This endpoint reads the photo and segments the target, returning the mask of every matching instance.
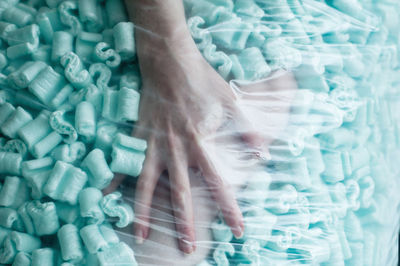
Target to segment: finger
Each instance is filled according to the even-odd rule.
[[[104,189],[103,190],[103,195],[106,195],[111,193],[117,190],[117,189],[121,183],[125,180],[126,176],[127,175],[119,174],[115,174],[115,175],[110,184],[109,186]]]
[[[171,191],[171,203],[173,208],[177,233],[178,233],[178,240],[180,249],[186,254],[190,254],[196,249],[195,242],[193,209],[189,178],[188,173],[188,164],[181,148],[183,146],[174,142],[174,144],[170,146],[170,159],[168,163],[168,169]]]
[[[155,188],[158,180],[162,171],[161,163],[157,155],[157,150],[154,143],[150,141],[146,156],[146,158],[144,163],[142,172],[139,177],[136,185],[135,202],[135,223],[134,228],[136,238],[136,242],[140,244],[148,237],[151,208],[152,200]]]
[[[194,143],[194,156],[196,156],[198,162],[198,166],[202,172],[204,176],[206,182],[211,191],[212,195],[219,205],[225,220],[227,224],[231,229],[236,238],[242,238],[244,231],[244,226],[243,217],[233,191],[229,183],[225,182],[221,176],[220,176],[204,150],[199,143]]]

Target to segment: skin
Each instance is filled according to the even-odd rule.
[[[142,173],[138,179],[135,197],[135,210],[136,220],[134,226],[135,237],[142,243],[149,235],[150,214],[153,194],[162,171],[168,171],[170,186],[170,197],[174,213],[179,246],[184,253],[191,254],[196,248],[193,215],[188,169],[192,167],[200,170],[215,200],[223,214],[225,221],[237,238],[242,237],[244,230],[243,217],[232,190],[224,177],[218,171],[210,159],[203,143],[211,138],[226,121],[233,121],[241,125],[240,137],[249,147],[253,147],[256,155],[263,154],[266,140],[254,131],[237,106],[237,99],[229,85],[205,60],[197,48],[187,28],[182,0],[125,0],[129,14],[136,27],[135,33],[139,63],[142,77],[142,96],[140,106],[139,122],[133,133],[135,137],[147,139],[148,147]],[[123,177],[119,177],[108,190],[113,190]]]

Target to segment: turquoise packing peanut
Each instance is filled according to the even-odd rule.
[[[51,60],[54,62],[59,62],[62,56],[67,53],[73,51],[74,41],[74,35],[73,37],[70,33],[63,31],[56,31],[53,36],[52,47],[52,51]]]
[[[28,194],[28,190],[25,181],[19,177],[7,176],[0,191],[0,206],[8,207],[17,208],[25,202],[29,198]]]
[[[47,44],[51,44],[53,40],[54,32],[60,31],[64,29],[65,27],[62,23],[61,21],[57,10],[52,9],[44,12],[40,12],[36,17],[36,21],[40,28],[41,35]]]
[[[77,105],[75,113],[75,127],[77,131],[78,134],[82,137],[85,142],[89,142],[93,141],[94,138],[96,133],[96,112],[94,107],[90,102],[84,101]]]
[[[134,215],[132,207],[128,204],[122,201],[122,194],[119,192],[113,192],[103,197],[100,202],[100,206],[105,214],[111,217],[115,217],[120,218],[116,224],[116,227],[123,228],[132,223],[134,219]]]
[[[86,219],[88,223],[99,224],[103,223],[103,222],[105,218],[104,214],[99,204],[103,197],[103,195],[101,191],[95,188],[91,187],[84,189],[80,192],[79,196],[79,200],[80,212],[81,217],[86,218]]]
[[[44,193],[54,199],[69,203],[73,205],[77,203],[79,193],[83,188],[86,183],[87,179],[86,173],[70,164],[58,161],[52,171],[46,184],[43,189]]]
[[[19,69],[15,72],[10,74],[8,77],[10,85],[14,87],[15,88],[20,89],[27,88],[28,86],[36,77],[47,65],[46,63],[39,61],[35,62],[29,61],[26,63]]]
[[[110,167],[113,172],[120,173],[133,176],[138,176],[142,169],[143,164],[145,157],[145,153],[144,153],[147,148],[147,141],[132,137],[119,133],[116,137],[113,144],[112,159],[111,167]]]
[[[98,61],[103,62],[109,67],[112,69],[114,69],[120,66],[121,62],[121,56],[113,49],[112,49],[110,44],[106,42],[99,42],[95,47],[94,52],[94,56]]]
[[[261,246],[266,246],[267,242],[271,235],[273,227],[277,221],[277,216],[271,213],[266,210],[260,209],[253,210],[246,212],[244,218],[245,230],[243,238],[245,240],[253,239],[259,242]]]
[[[119,90],[118,97],[117,122],[118,121],[126,122],[131,121],[137,121],[139,118],[139,113],[140,93],[135,90],[124,87],[123,87]]]
[[[31,255],[29,253],[23,252],[19,252],[15,257],[14,261],[12,265],[13,266],[31,266]]]
[[[220,242],[230,242],[233,238],[233,234],[229,226],[224,223],[221,219],[218,219],[211,224],[211,228],[214,240]]]
[[[72,262],[72,263],[81,261],[84,255],[83,253],[83,249],[81,241],[79,234],[78,229],[75,225],[71,224],[66,224],[59,229],[57,233],[58,240],[60,245],[62,258],[63,260]]]
[[[1,125],[0,129],[3,134],[8,137],[12,138],[16,138],[18,130],[24,126],[28,123],[33,120],[31,114],[30,114],[22,108],[21,107],[17,107],[13,114]]]
[[[6,9],[5,9],[2,14],[2,20],[17,25],[18,27],[22,27],[28,24],[33,22],[34,18],[30,13],[24,10],[17,7],[10,7]]]
[[[108,244],[102,235],[97,224],[92,224],[86,226],[81,229],[80,230],[80,235],[86,248],[91,254],[95,254],[101,250],[104,250],[108,245]]]
[[[138,265],[135,259],[133,250],[126,244],[123,242],[121,242],[114,245],[113,245],[106,249],[97,253],[97,257],[99,261],[99,265],[104,266],[112,264],[123,265],[137,266]]]
[[[0,37],[4,39],[5,39],[8,34],[13,31],[17,29],[17,26],[15,24],[4,22],[5,21],[0,21]]]
[[[0,127],[2,126],[15,111],[15,107],[9,103],[7,102],[3,103],[5,104],[0,105]]]
[[[18,131],[18,135],[24,142],[28,147],[30,149],[37,143],[45,137],[50,134],[52,130],[50,126],[48,121],[49,117],[49,112],[45,111],[42,111],[35,119],[29,122],[21,128]]]
[[[90,186],[92,186],[99,189],[103,189],[107,187],[110,183],[114,176],[114,175],[109,167],[105,158],[104,152],[100,149],[96,149],[92,150],[83,161],[81,165],[82,169],[84,169],[88,174],[88,179]]]
[[[11,230],[8,229],[1,226],[0,227],[0,243],[4,243],[3,242],[8,235],[10,234]]]
[[[105,120],[102,120],[98,122],[98,124],[96,134],[95,143],[94,147],[103,151],[107,159],[108,157],[109,159],[112,148],[112,144],[114,140],[114,138],[117,134],[119,131],[117,126],[113,123],[111,123]]]
[[[65,111],[63,110],[59,110],[52,113],[51,114],[49,120],[50,125],[53,129],[55,131],[60,134],[63,138],[63,141],[68,144],[71,144],[75,142],[78,138],[78,134],[76,130],[72,124],[74,122],[68,120],[68,116],[67,116]]]
[[[99,88],[101,92],[105,94],[108,90],[112,89],[114,92],[115,87],[110,87],[109,84],[110,81],[112,76],[112,72],[111,70],[106,64],[102,63],[95,63],[90,66],[89,71],[90,74],[94,80],[95,85]]]
[[[216,45],[224,49],[235,50],[243,50],[246,46],[247,41],[253,29],[251,24],[244,23],[236,18],[235,20],[225,22],[209,28],[214,42]]]
[[[50,64],[51,62],[51,49],[52,49],[50,45],[41,45],[31,54],[31,58],[35,61],[41,61],[47,63],[45,64]]]
[[[230,264],[228,259],[227,256],[228,254],[231,258],[235,253],[235,250],[232,244],[230,243],[219,243],[217,247],[215,249],[213,253],[213,257],[215,262],[218,266],[229,266]]]
[[[56,233],[60,226],[54,202],[50,202],[42,203],[37,200],[31,202],[26,206],[27,212],[31,218],[35,229],[35,234],[39,236],[51,235]]]
[[[78,35],[76,39],[75,46],[75,52],[83,62],[88,63],[92,63],[93,59],[93,52],[94,54],[96,44],[103,41],[103,37],[102,34],[82,31]]]
[[[21,171],[22,156],[20,154],[16,153],[4,152],[0,152],[0,174],[20,175]]]
[[[31,151],[32,155],[36,158],[42,158],[52,151],[55,147],[63,141],[63,137],[59,134],[54,131],[42,139],[37,143],[34,145]]]
[[[21,166],[22,170],[22,176],[26,178],[34,175],[34,174],[49,170],[51,170],[54,164],[54,160],[50,157],[46,157],[44,158],[26,161],[23,162]]]
[[[116,244],[120,242],[119,238],[116,232],[111,225],[107,223],[102,223],[104,224],[99,225],[99,228],[101,233],[103,237],[109,245],[111,245]]]
[[[30,92],[36,96],[43,104],[48,105],[50,102],[57,94],[66,84],[66,81],[64,77],[55,71],[52,67],[48,66],[40,72],[36,78],[32,81],[28,87]]]
[[[249,80],[260,79],[267,77],[270,74],[271,70],[264,58],[261,52],[258,48],[253,47],[242,50],[238,56],[239,61],[243,68],[245,75],[245,79]]]
[[[79,15],[80,21],[83,25],[84,28],[91,32],[99,32],[104,29],[103,13],[103,9],[99,2],[96,0],[80,0],[78,1],[79,7]]]
[[[53,159],[69,163],[75,163],[80,160],[85,156],[86,152],[86,146],[83,142],[77,141],[70,144],[65,144],[57,146],[56,148],[52,150],[51,155]]]
[[[0,250],[0,263],[9,264],[13,261],[15,257],[18,252],[25,252],[29,253],[36,249],[41,248],[41,243],[40,239],[30,235],[21,232],[13,231],[9,235],[5,240],[1,249]]]
[[[32,252],[32,262],[31,266],[42,266],[46,265],[47,266],[51,266],[56,265],[56,253],[53,249],[49,248],[43,248],[41,249],[37,249]]]
[[[88,71],[84,69],[84,65],[80,59],[76,54],[72,52],[69,52],[62,56],[60,61],[61,65],[65,68],[65,72],[64,73],[67,80],[78,90],[86,87],[93,82],[90,75]]]
[[[109,89],[108,89],[104,91],[103,100],[102,116],[107,119],[114,121],[117,121],[118,100],[118,91]]]
[[[11,208],[1,207],[0,208],[0,226],[1,226],[8,229],[14,229],[15,225],[14,224],[18,222],[19,217],[17,211]]]
[[[120,22],[113,27],[113,30],[114,44],[116,52],[121,56],[122,61],[128,61],[133,59],[136,54],[136,48],[134,34],[134,24],[131,22]]]
[[[107,0],[105,3],[105,8],[107,15],[108,21],[108,25],[109,27],[113,27],[117,24],[121,22],[128,21],[128,17],[123,0]]]
[[[335,152],[331,151],[333,152],[324,152],[322,155],[324,162],[325,166],[325,170],[322,174],[322,177],[325,182],[330,183],[335,183],[344,180],[343,163],[341,157],[341,153],[339,152]]]
[[[53,97],[49,103],[49,105],[52,109],[56,109],[58,108],[64,103],[68,100],[68,98],[72,93],[74,89],[71,84],[67,84]]]
[[[74,36],[78,35],[82,30],[82,25],[78,17],[74,15],[74,11],[78,10],[78,3],[74,1],[62,1],[58,6],[58,11],[60,19],[61,22],[69,28],[68,31]]]
[[[38,43],[39,40],[38,40],[40,32],[38,25],[34,24],[20,28],[16,29],[13,31],[7,32],[5,38],[10,46],[27,43],[33,44]]]
[[[31,235],[34,235],[35,233],[35,229],[31,216],[28,214],[27,207],[30,202],[25,202],[18,210],[18,214],[24,226],[25,232]]]
[[[223,78],[227,78],[232,68],[232,62],[227,54],[221,51],[216,51],[217,47],[213,44],[209,45],[204,48],[203,54],[206,59],[211,65]]]

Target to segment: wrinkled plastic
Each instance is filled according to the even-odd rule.
[[[400,6],[396,1],[235,0],[184,0],[188,28],[204,58],[227,82],[241,119],[216,105],[192,123],[206,132],[200,143],[208,161],[234,194],[244,218],[245,231],[242,239],[235,238],[219,208],[219,204],[212,192],[221,184],[207,182],[202,169],[189,168],[197,248],[193,255],[183,255],[178,246],[179,235],[170,196],[177,188],[171,187],[166,172],[161,175],[153,197],[149,238],[139,245],[133,233],[136,182],[146,160],[147,142],[143,139],[130,137],[131,130],[148,129],[140,124],[139,102],[143,94],[133,35],[134,25],[129,23],[121,1],[0,1],[1,22],[0,83],[0,263],[22,265],[137,265],[200,265],[396,265],[398,259],[399,205],[400,110],[399,35],[398,31]],[[256,149],[239,136],[253,131],[262,137],[264,146]],[[117,179],[116,173],[128,176],[115,192],[103,196],[100,191]],[[167,132],[155,132],[164,137]]]

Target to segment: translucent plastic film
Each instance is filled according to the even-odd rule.
[[[260,266],[277,265],[398,265],[400,208],[400,65],[400,2],[388,0],[126,0],[0,0],[0,265],[108,265]]]

